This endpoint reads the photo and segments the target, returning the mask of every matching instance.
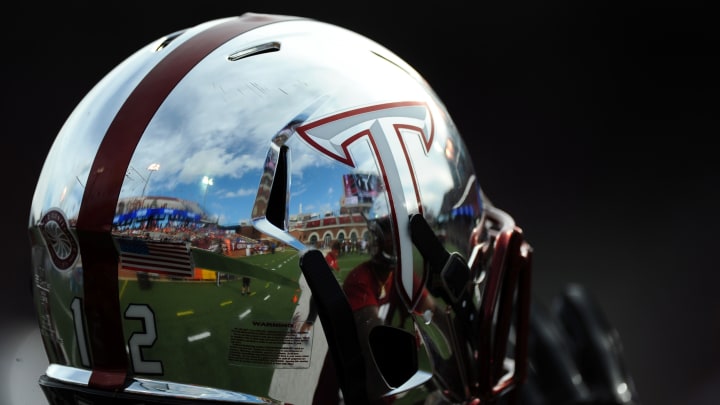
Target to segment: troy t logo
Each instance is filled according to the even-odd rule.
[[[396,231],[394,235],[394,244],[398,250],[398,265],[404,300],[410,305],[412,298],[413,275],[412,244],[409,234],[409,214],[414,213],[422,213],[422,198],[416,176],[416,169],[423,166],[422,158],[426,157],[434,137],[434,130],[432,116],[427,105],[421,102],[401,102],[377,105],[348,111],[305,124],[297,128],[297,133],[312,147],[338,161],[358,170],[375,171],[383,179],[393,226]],[[354,147],[364,141],[369,147],[369,157],[367,153],[368,148]],[[375,167],[358,167],[359,164],[366,165],[368,160]],[[410,153],[419,149],[423,153]]]

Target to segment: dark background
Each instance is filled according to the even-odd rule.
[[[471,150],[481,184],[492,201],[515,218],[534,248],[534,294],[546,303],[569,282],[579,282],[588,287],[622,337],[627,363],[645,405],[712,404],[720,402],[720,301],[717,290],[720,268],[716,261],[720,170],[717,157],[718,80],[716,20],[696,2],[609,5],[601,2],[478,2],[468,7],[449,2],[338,2],[333,7],[270,0],[229,2],[220,7],[206,2],[55,2],[49,7],[38,2],[19,3],[14,11],[5,8],[2,30],[2,76],[3,196],[2,200],[4,273],[0,287],[0,318],[4,335],[22,334],[21,321],[35,321],[29,284],[28,214],[35,183],[51,143],[75,105],[106,73],[137,49],[164,35],[210,19],[242,14],[247,11],[307,16],[343,26],[383,43],[415,67],[431,84],[447,106]]]

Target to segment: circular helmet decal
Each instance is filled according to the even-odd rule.
[[[66,270],[71,267],[76,260],[79,252],[78,243],[68,227],[68,222],[64,215],[60,210],[52,209],[43,216],[40,222],[39,227],[54,266],[59,270]]]

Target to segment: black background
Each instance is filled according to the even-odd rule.
[[[588,286],[622,337],[628,365],[645,405],[716,404],[720,399],[720,310],[717,288],[720,268],[717,263],[718,181],[717,135],[718,43],[713,16],[696,2],[611,5],[603,2],[543,2],[481,2],[460,6],[453,2],[336,2],[332,7],[285,1],[203,2],[54,2],[49,6],[30,1],[4,11],[2,43],[2,151],[3,278],[0,284],[3,330],[11,332],[17,321],[34,319],[29,283],[29,244],[26,231],[32,193],[50,144],[77,102],[110,70],[137,49],[166,34],[211,19],[241,14],[247,11],[307,16],[343,26],[383,43],[416,68],[443,99],[470,148],[482,187],[492,201],[515,218],[534,248],[533,284],[536,297],[547,302],[569,281]]]

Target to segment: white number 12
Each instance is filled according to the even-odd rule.
[[[133,371],[140,374],[163,374],[163,366],[161,361],[156,361],[146,360],[143,358],[142,349],[151,347],[157,339],[154,311],[147,305],[135,304],[130,304],[127,308],[124,314],[126,319],[136,319],[142,322],[142,332],[133,332],[128,341],[128,350],[130,355]],[[81,364],[86,367],[90,367],[90,362],[85,331],[83,324],[83,312],[82,301],[79,297],[75,297],[70,305],[72,312],[76,338],[80,354]]]

